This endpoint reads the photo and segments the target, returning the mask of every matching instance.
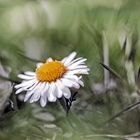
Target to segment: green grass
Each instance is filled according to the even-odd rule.
[[[129,105],[139,101],[139,80],[137,79],[140,60],[140,43],[139,39],[140,31],[139,27],[140,23],[139,15],[140,11],[139,7],[140,3],[138,0],[117,0],[119,1],[107,0],[104,1],[100,0],[51,0],[45,1],[9,0],[0,0],[0,63],[2,63],[3,67],[10,67],[11,69],[10,78],[17,79],[16,75],[21,72],[35,69],[36,60],[40,60],[44,61],[50,56],[57,59],[61,59],[73,51],[77,51],[78,55],[87,58],[87,64],[91,70],[90,71],[90,75],[84,77],[85,87],[79,90],[76,102],[73,105],[67,117],[63,109],[58,103],[52,104],[51,103],[44,108],[42,108],[38,105],[25,103],[19,110],[2,114],[0,120],[0,139],[3,140],[44,140],[48,139],[55,140],[59,139],[88,140],[92,139],[96,140],[121,139],[128,135],[138,132],[140,128],[139,107],[128,111],[111,121],[106,125],[103,124],[117,113],[125,108]],[[110,76],[107,82],[110,82],[112,78],[116,83],[116,88],[106,88],[101,91],[103,92],[95,92],[93,88],[97,83],[104,86],[105,80],[104,69],[100,63],[104,63],[104,57],[107,57],[109,61],[109,67],[122,78],[117,78],[114,74],[110,72]],[[34,117],[34,112],[48,112],[54,116],[55,120],[50,122],[50,121],[39,120]],[[105,47],[107,47],[110,53],[106,56],[103,56]],[[2,89],[0,94],[3,95]]]

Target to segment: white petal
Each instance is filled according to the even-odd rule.
[[[57,86],[61,89],[62,89],[64,85],[63,86],[62,82],[58,79],[56,83],[57,83]]]
[[[38,101],[40,97],[40,93],[37,92],[33,94],[30,99],[30,103],[32,103]]]
[[[25,88],[26,87],[27,88],[32,86],[36,81],[34,78],[33,80],[25,81],[27,82],[22,82],[22,83],[15,86],[16,89],[21,87]]]
[[[86,64],[84,62],[88,59],[82,59],[78,61],[70,65],[71,66],[68,66],[73,68],[79,65]]]
[[[41,95],[42,94],[43,94],[46,89],[45,90],[46,85],[44,81],[43,83],[41,83],[39,87],[38,87],[36,91],[32,96],[30,100],[30,103],[38,101]]]
[[[47,89],[46,83],[44,82],[42,83],[41,83],[39,87],[38,87],[36,91],[32,96],[30,99],[30,103],[38,101],[41,95],[45,94],[44,93]]]
[[[22,92],[23,91],[25,90],[23,88],[19,88],[15,93],[16,94],[18,94]]]
[[[44,107],[45,107],[47,103],[47,99],[45,95],[45,97],[41,96],[40,101],[41,106]]]
[[[78,82],[83,88],[84,86],[84,82],[81,80],[79,80]]]
[[[43,64],[44,63],[38,63],[36,64],[37,68],[41,67]]]
[[[25,80],[30,80],[35,78],[35,76],[31,76],[22,74],[19,74],[18,77]]]
[[[56,100],[56,98],[53,94],[49,93],[48,101],[49,100],[51,102],[55,102]]]
[[[59,80],[63,83],[62,84],[68,87],[73,87],[73,83],[67,79],[65,78],[61,78],[61,80]]]
[[[23,73],[27,74],[25,75],[35,76],[36,75],[35,72],[27,71]]]
[[[24,102],[25,102],[30,98],[33,93],[34,92],[29,91],[31,92],[27,92],[24,98]]]
[[[61,62],[64,63],[66,61],[67,57],[66,57],[62,59]]]
[[[84,86],[84,82],[80,79],[82,79],[82,76],[80,76],[78,82],[83,88]]]
[[[59,87],[62,91],[64,96],[68,99],[71,97],[71,93],[69,89],[70,88],[65,87],[61,81],[59,80],[57,80],[57,83]]]
[[[31,87],[26,90],[33,90],[39,83],[37,80]]]
[[[89,74],[88,71],[88,69],[76,69],[78,70],[73,70],[66,73],[68,74]]]
[[[71,75],[66,73],[63,77],[65,78],[72,79],[77,80],[75,81],[79,80],[78,76],[74,75]]]
[[[64,97],[68,99],[71,97],[71,93],[69,89],[70,88],[68,88],[64,86],[62,90],[63,92]]]
[[[80,87],[79,83],[78,85],[78,80],[77,82],[74,80],[70,79],[66,79],[62,78],[61,80],[63,84],[67,87],[73,87],[77,89],[81,88]]]
[[[53,83],[51,83],[48,91],[48,100],[51,102],[55,102],[56,101],[55,92],[55,84]]]
[[[63,94],[61,89],[57,86],[57,97],[60,98],[61,98]]]
[[[78,61],[83,59],[84,58],[80,57],[78,58],[77,58],[72,61],[68,64],[65,66],[69,66]]]
[[[44,84],[41,92],[41,96],[44,95],[45,92],[45,95],[49,87],[49,84],[44,82]]]
[[[63,94],[62,95],[62,91],[56,81],[56,87],[57,97],[60,98],[61,98]]]
[[[24,98],[24,102],[25,102],[30,98],[32,94],[36,93],[36,91],[39,87],[41,84],[40,82],[33,90],[29,91],[28,90]]]
[[[66,65],[70,63],[75,57],[76,56],[76,52],[72,52],[67,58],[64,63]]]
[[[72,65],[68,67],[69,70],[80,69],[84,69],[88,67],[84,65],[79,65],[75,67],[76,66],[73,67]]]
[[[52,58],[48,58],[46,62],[49,63],[47,62],[52,62],[54,60]]]
[[[45,83],[44,88],[41,93],[40,103],[43,108],[46,104],[47,102],[47,91],[49,87],[48,83]]]

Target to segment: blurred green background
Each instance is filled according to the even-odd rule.
[[[119,139],[132,140],[132,138],[140,139],[139,135],[140,125],[140,110],[138,106],[129,109],[111,121],[105,123],[110,118],[130,105],[138,102],[140,98],[139,87],[139,81],[140,47],[140,17],[140,1],[138,0],[79,0],[0,0],[0,76],[1,74],[0,84],[0,140],[61,140],[65,139],[82,140],[102,140]],[[12,89],[13,84],[2,77],[17,80],[16,74],[29,70],[34,70],[38,60],[45,61],[49,56],[57,59],[61,59],[73,51],[77,51],[78,55],[87,58],[87,64],[91,70],[89,75],[84,77],[85,87],[80,89],[76,100],[67,116],[59,102],[55,103],[49,103],[45,108],[41,108],[39,104],[21,103],[20,108],[16,103],[16,98]],[[13,105],[14,111],[4,111],[7,107],[7,100]],[[110,71],[106,70],[100,63],[103,63],[108,66]],[[18,100],[22,101],[24,94],[17,96]]]

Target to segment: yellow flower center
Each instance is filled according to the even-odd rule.
[[[63,76],[63,75],[67,70],[67,69],[64,65],[64,64],[59,61],[55,61],[57,60],[51,62],[47,62],[43,64],[43,65],[36,69],[36,71],[37,79],[42,82],[50,82],[55,81]]]

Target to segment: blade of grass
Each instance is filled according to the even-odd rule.
[[[111,74],[118,78],[121,82],[126,83],[124,80],[125,79],[122,79],[120,75],[114,70],[108,66],[102,63],[100,63],[104,68],[108,70]]]
[[[127,113],[127,112],[132,110],[136,108],[140,105],[140,101],[139,101],[135,103],[130,105],[119,112],[108,120],[104,123],[104,126],[109,123],[115,119],[119,117],[125,113]]]

